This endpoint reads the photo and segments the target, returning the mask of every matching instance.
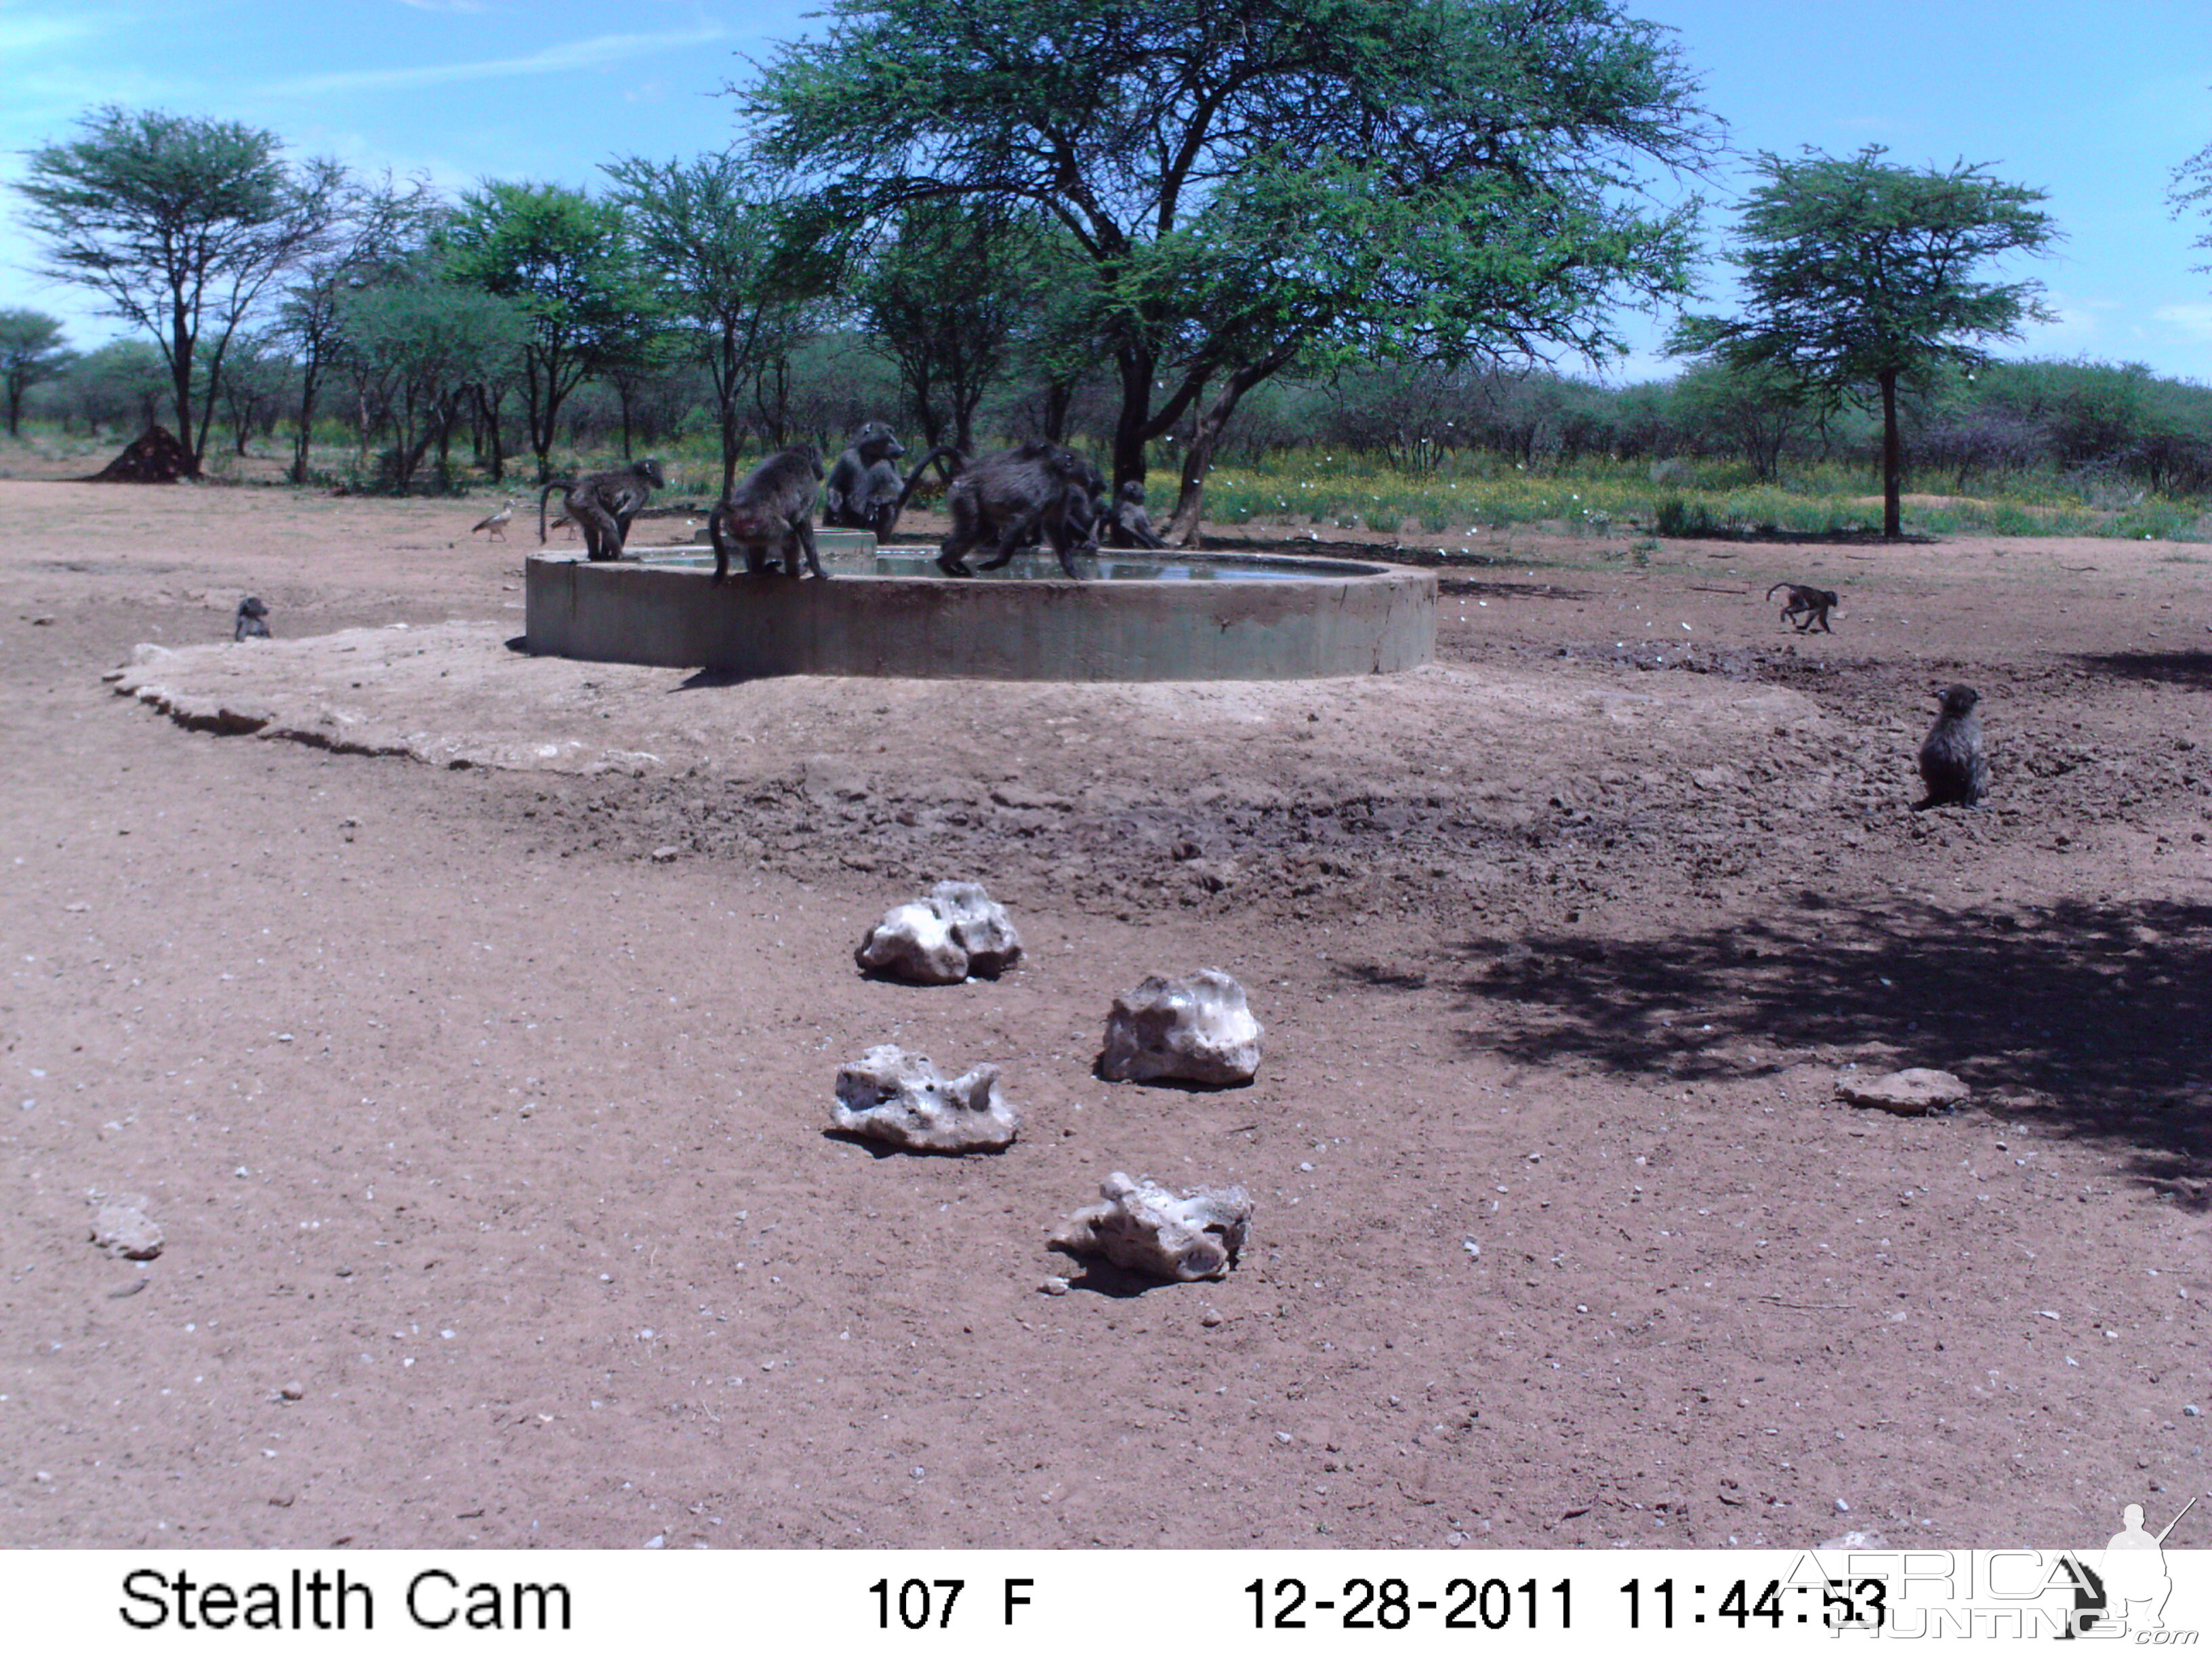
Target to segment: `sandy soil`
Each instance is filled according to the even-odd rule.
[[[1,481],[0,921],[9,963],[0,1004],[0,1544],[63,1546],[1613,1545],[1812,1544],[1855,1528],[1899,1543],[2096,1542],[2134,1501],[2159,1524],[2204,1483],[2212,1146],[2212,562],[2196,547],[2050,540],[1841,546],[1671,544],[1640,567],[1627,545],[1498,536],[1402,552],[1445,567],[1440,662],[1416,675],[1287,685],[1046,687],[796,679],[753,684],[519,655],[522,550],[468,540],[469,506]],[[1143,1290],[1050,1252],[1047,1233],[1113,1170],[1252,1190],[1256,1242],[1224,1283]],[[886,1158],[824,1134],[836,1066],[879,1041],[1003,1066],[1024,1133],[995,1158]],[[1101,1084],[1090,1073],[1109,1000],[1144,975],[1215,963],[1239,975],[1268,1034],[1259,1081],[1221,1094]],[[851,948],[887,907],[939,876],[980,878],[1015,909],[1030,955],[1000,981],[924,991],[861,979]],[[1910,813],[1933,684],[1979,688],[1996,772],[1992,811]],[[1905,1121],[1840,1105],[1839,1073],[1944,1066],[1977,1090],[1954,1115]],[[92,1248],[93,1196],[143,1194],[167,1246],[143,1265]],[[1845,591],[1834,635],[1790,634],[1760,596],[1785,576]],[[221,644],[244,591],[268,600],[274,646]]]

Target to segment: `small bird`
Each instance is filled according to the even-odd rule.
[[[471,527],[471,534],[480,532],[489,532],[489,539],[505,541],[505,526],[511,521],[517,498],[509,498],[499,511],[485,518]]]
[[[1915,811],[1954,803],[1974,807],[1982,801],[1989,787],[1989,769],[1976,707],[1980,698],[1973,689],[1960,684],[1934,691],[1942,711],[1918,753],[1918,768],[1928,791],[1927,799],[1913,805]]]
[[[264,602],[257,596],[248,595],[241,599],[234,615],[234,641],[241,641],[252,638],[266,639],[271,637],[266,621],[268,611]]]

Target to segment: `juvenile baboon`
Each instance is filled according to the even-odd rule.
[[[815,578],[824,578],[813,533],[812,514],[824,469],[818,453],[811,445],[801,444],[781,450],[759,464],[709,515],[707,527],[716,554],[714,583],[726,580],[732,552],[742,548],[747,574],[763,574],[772,556],[781,556],[786,576],[799,576],[801,556]]]
[[[1840,599],[1836,592],[1781,581],[1771,587],[1766,597],[1770,602],[1777,592],[1787,591],[1789,599],[1779,616],[1785,623],[1797,617],[1796,632],[1808,633],[1816,621],[1821,631],[1833,633],[1828,621],[1829,611],[1839,606]]]
[[[241,599],[234,614],[234,641],[242,641],[250,638],[271,638],[266,621],[268,611],[264,602],[257,596],[248,595]]]
[[[511,522],[516,498],[509,498],[501,509],[482,520],[471,527],[471,535],[479,532],[489,532],[489,539],[504,541],[506,526]]]
[[[660,463],[649,458],[621,469],[588,475],[571,483],[549,483],[540,493],[540,543],[545,543],[547,530],[547,499],[556,490],[563,490],[564,513],[582,532],[590,561],[620,559],[630,523],[649,498],[652,489],[666,485]]]
[[[1017,448],[983,458],[958,476],[947,491],[946,507],[953,526],[942,545],[937,563],[950,576],[972,575],[963,556],[988,538],[997,550],[985,568],[1002,566],[1035,530],[1048,539],[1069,579],[1081,580],[1073,556],[1081,532],[1070,520],[1087,500],[1082,458],[1059,446],[1033,441]]]
[[[1152,529],[1146,506],[1146,491],[1143,483],[1134,479],[1125,481],[1117,491],[1108,517],[1111,528],[1117,532],[1117,545],[1123,538],[1130,544],[1154,550],[1164,550],[1167,545]]]
[[[1928,792],[1927,799],[1914,805],[1915,811],[1950,804],[1977,805],[1987,794],[1989,768],[1976,709],[1979,694],[1961,684],[1936,691],[1942,710],[1918,755],[1918,768]]]

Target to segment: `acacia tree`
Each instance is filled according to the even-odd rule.
[[[31,386],[62,374],[74,356],[62,346],[63,324],[48,314],[28,309],[0,309],[0,395],[5,398],[7,431],[11,437],[19,436],[22,397]]]
[[[974,416],[985,394],[1006,375],[1028,315],[1039,307],[1047,269],[1048,241],[1032,220],[1011,219],[995,202],[938,198],[912,202],[897,213],[890,240],[875,249],[858,290],[861,314],[872,343],[897,367],[924,441],[932,449],[948,441],[958,451],[974,453]]]
[[[1981,281],[1977,268],[2012,252],[2040,252],[2058,236],[2049,217],[2033,208],[2046,192],[1995,179],[1984,167],[1960,161],[1946,171],[1911,169],[1883,162],[1884,147],[1872,144],[1849,157],[1833,158],[1808,147],[1798,161],[1762,152],[1756,165],[1765,181],[1743,199],[1731,258],[1741,269],[1747,303],[1741,318],[1685,317],[1668,340],[1669,352],[1718,362],[1742,373],[1781,371],[1805,386],[1830,413],[1846,398],[1877,400],[1883,422],[1884,537],[1901,534],[1902,451],[1899,415],[1899,385],[1926,385],[1942,367],[1971,367],[1986,360],[1977,340],[2017,337],[2022,319],[2049,320],[2038,283]]]
[[[494,181],[464,199],[440,234],[449,276],[515,303],[531,320],[521,369],[529,438],[542,484],[550,477],[550,455],[561,407],[581,380],[625,360],[649,331],[653,301],[626,245],[623,216],[617,206],[560,186]]]
[[[280,315],[279,337],[296,351],[299,376],[298,416],[289,478],[295,485],[307,482],[309,453],[318,401],[327,372],[340,347],[339,325],[343,305],[349,295],[398,270],[421,246],[436,212],[427,181],[416,179],[400,187],[387,174],[379,185],[343,184],[336,195],[332,234],[299,266],[299,279],[287,289]]]
[[[661,164],[633,156],[603,167],[616,184],[626,224],[667,313],[681,320],[714,386],[726,496],[732,487],[744,422],[741,404],[747,389],[786,381],[789,356],[813,330],[811,307],[835,285],[842,260],[838,250],[818,235],[819,225],[802,220],[790,195],[726,152]]]
[[[32,205],[26,222],[46,243],[41,274],[92,289],[106,300],[106,311],[152,333],[171,376],[179,440],[200,470],[227,348],[270,283],[322,245],[343,172],[334,161],[313,160],[288,167],[276,136],[235,124],[106,106],[83,118],[81,138],[30,151],[26,180],[15,186]]]
[[[1194,535],[1207,465],[1225,424],[1250,389],[1294,363],[1319,368],[1346,350],[1374,356],[1611,349],[1607,303],[1625,295],[1655,300],[1685,292],[1695,207],[1659,211],[1637,192],[1644,166],[1694,164],[1710,155],[1714,136],[1667,30],[1626,17],[1605,0],[836,0],[820,39],[786,45],[738,95],[766,158],[830,177],[823,198],[852,222],[877,225],[915,200],[960,196],[1050,216],[1077,252],[1080,323],[1120,383],[1112,459],[1116,483],[1144,477],[1146,445],[1191,422],[1176,531]]]

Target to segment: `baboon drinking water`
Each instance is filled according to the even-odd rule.
[[[271,638],[266,619],[268,611],[264,602],[257,596],[248,595],[241,599],[234,614],[234,641],[242,641],[250,638]]]
[[[649,498],[652,489],[666,486],[660,463],[649,458],[620,469],[588,475],[571,483],[549,483],[540,492],[540,544],[545,543],[547,530],[546,501],[556,490],[563,490],[564,514],[581,529],[590,561],[620,559],[630,523]]]
[[[823,471],[819,453],[811,445],[800,443],[775,453],[759,464],[709,515],[707,528],[716,554],[714,583],[726,581],[733,551],[742,549],[747,574],[764,574],[770,557],[781,557],[785,575],[799,576],[801,556],[815,578],[824,578],[813,534],[812,514]]]
[[[1771,587],[1766,597],[1770,602],[1777,592],[1787,591],[1789,599],[1779,616],[1785,622],[1797,617],[1796,632],[1808,633],[1816,621],[1821,631],[1833,633],[1828,621],[1829,611],[1839,606],[1840,599],[1836,592],[1781,581]]]
[[[972,575],[963,556],[988,538],[996,550],[986,568],[1002,566],[1034,531],[1049,541],[1068,579],[1081,580],[1073,556],[1083,532],[1071,516],[1080,514],[1088,499],[1083,459],[1059,446],[1036,441],[981,459],[955,478],[946,495],[946,507],[953,526],[936,561],[947,575]]]
[[[1918,755],[1918,768],[1928,792],[1927,799],[1914,805],[1915,811],[1950,804],[1976,805],[1984,798],[1989,787],[1989,769],[1976,707],[1980,698],[1975,690],[1960,684],[1936,691],[1942,710]]]

